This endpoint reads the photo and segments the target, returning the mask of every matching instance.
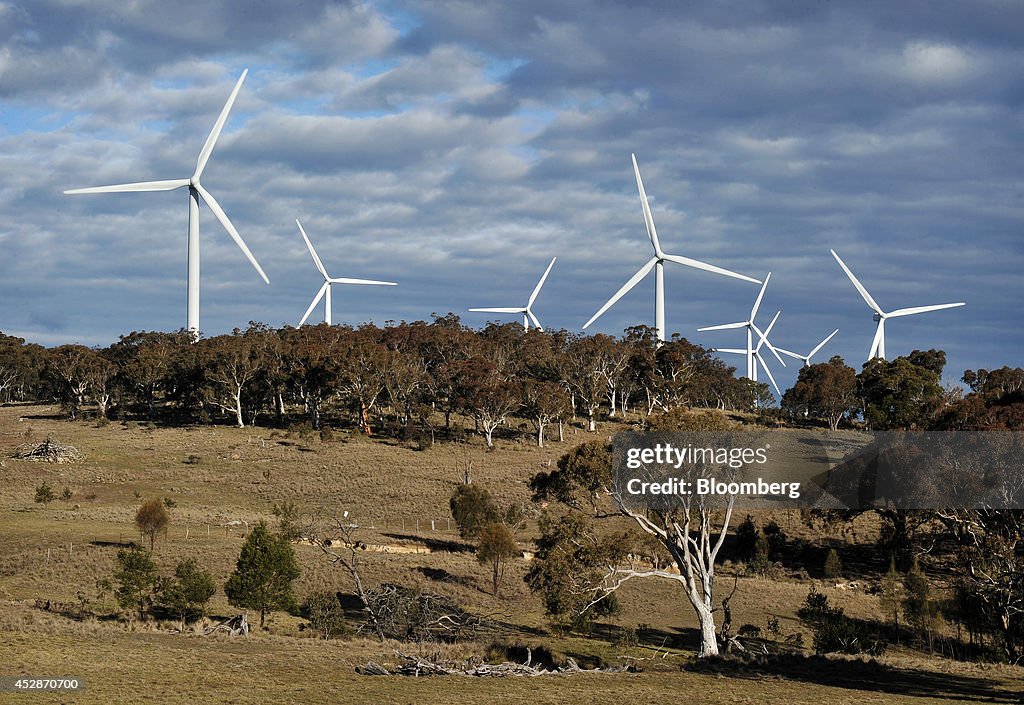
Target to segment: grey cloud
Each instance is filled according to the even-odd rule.
[[[8,304],[0,328],[49,343],[74,339],[107,342],[132,328],[176,328],[183,324],[186,209],[182,193],[64,198],[61,188],[186,175],[241,66],[253,68],[204,178],[272,278],[266,288],[205,208],[203,221],[203,328],[213,334],[254,320],[296,322],[318,282],[293,220],[300,217],[333,272],[400,281],[395,289],[339,293],[335,318],[346,321],[416,319],[450,311],[482,324],[466,307],[511,302],[530,289],[552,255],[560,257],[536,309],[546,326],[578,328],[650,255],[628,154],[636,151],[665,248],[752,275],[774,272],[764,311],[782,309],[776,341],[795,350],[808,349],[836,326],[842,331],[826,350],[860,365],[871,339],[870,313],[827,252],[835,246],[886,307],[968,300],[968,308],[900,321],[889,342],[894,353],[931,345],[949,350],[951,377],[966,367],[1011,363],[1024,340],[1008,302],[1024,297],[1019,123],[1022,53],[1009,28],[1021,10],[998,3],[931,3],[777,2],[709,3],[683,9],[676,3],[565,3],[304,4],[286,16],[283,7],[227,4],[196,9],[197,22],[165,28],[166,16],[37,3],[0,16],[12,55],[0,76],[0,90],[24,107],[56,114],[55,128],[12,126],[0,138],[0,246],[5,248],[0,294]],[[696,334],[695,327],[742,317],[757,290],[752,286],[673,266],[667,273],[670,328],[707,345],[732,345],[728,335]],[[593,329],[616,333],[634,322],[652,323],[653,278],[622,299]],[[73,56],[68,76],[48,70]]]

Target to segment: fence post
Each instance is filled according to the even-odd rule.
[[[436,531],[435,524],[435,520],[431,520],[431,531]]]

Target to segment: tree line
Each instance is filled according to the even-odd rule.
[[[575,418],[593,432],[600,418],[620,418],[631,413],[645,417],[684,408],[713,408],[729,411],[766,411],[776,406],[767,386],[741,377],[708,349],[678,337],[659,347],[653,329],[642,325],[627,329],[621,337],[524,330],[517,324],[491,324],[478,331],[465,327],[453,313],[424,322],[358,326],[329,325],[271,328],[257,322],[224,335],[197,339],[187,332],[132,332],[104,349],[72,344],[46,348],[0,332],[0,401],[58,402],[71,419],[87,410],[102,419],[140,419],[170,423],[230,422],[235,425],[284,425],[304,418],[315,430],[330,425],[409,436],[451,433],[453,414],[469,418],[490,447],[498,429],[510,427],[512,418],[530,422],[537,444]],[[861,419],[872,429],[924,427],[942,413],[951,428],[976,412],[979,389],[1020,390],[1021,370],[966,371],[963,378],[973,394],[940,386],[946,354],[932,349],[890,361],[872,360],[858,373],[838,357],[802,369],[794,386],[783,395],[779,409],[769,412],[789,423],[823,423],[834,429],[843,423]],[[1013,411],[995,413],[1003,424],[1020,424]]]
[[[73,419],[90,405],[100,418],[143,418],[192,423],[227,420],[236,425],[279,425],[300,414],[317,430],[327,423],[355,427],[369,434],[380,428],[406,433],[431,429],[434,413],[442,414],[448,431],[453,413],[469,417],[491,446],[495,432],[513,416],[531,421],[538,445],[552,429],[580,416],[593,431],[599,417],[691,406],[749,410],[771,398],[766,387],[739,378],[708,350],[680,338],[659,348],[652,328],[630,328],[623,337],[523,330],[515,324],[490,325],[477,332],[464,326],[453,314],[424,322],[359,326],[325,325],[273,329],[257,323],[225,335],[195,339],[188,333],[134,332],[103,349],[69,344],[47,349],[0,333],[0,401],[57,401]]]

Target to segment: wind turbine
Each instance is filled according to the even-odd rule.
[[[732,349],[714,348],[713,351],[748,355],[748,359],[752,361],[748,376],[751,381],[758,382],[758,362],[764,370],[776,391],[780,396],[782,393],[778,385],[760,352],[762,346],[767,345],[779,361],[785,366],[775,347],[769,341],[768,336],[782,311],[778,311],[775,315],[767,328],[763,332],[755,326],[751,326],[760,338],[756,347],[744,349]]]
[[[654,268],[656,274],[655,291],[655,326],[659,342],[663,343],[665,339],[664,265],[666,260],[682,265],[739,279],[760,285],[759,280],[689,258],[665,253],[662,249],[657,233],[639,170],[635,154],[632,154],[632,161],[643,212],[645,224],[650,241],[654,249],[654,256],[644,265],[596,312],[582,328],[586,329],[649,273]]]
[[[533,313],[531,309],[557,258],[553,257],[543,275],[535,287],[525,307],[472,308],[468,311],[479,312],[502,313],[519,313],[523,314],[523,323],[524,329],[529,329],[529,324],[531,320],[539,331],[543,330],[539,321]]]
[[[817,345],[805,356],[780,348],[775,348],[779,352],[790,357],[804,361],[804,367],[810,367],[810,359],[823,347],[839,332],[839,329],[837,328]]]
[[[778,317],[778,312],[764,333],[759,329],[755,322],[756,315],[771,277],[771,271],[766,276],[753,305],[747,320],[739,322],[699,328],[701,332],[708,331],[746,328],[746,349],[716,349],[717,352],[728,352],[746,355],[747,365],[747,378],[756,381],[757,377],[756,358],[760,357],[759,351],[762,346],[767,343],[769,349],[785,368],[785,363],[767,339],[768,334]],[[753,336],[755,332],[760,337],[756,349],[753,344]],[[762,359],[762,365],[768,370]]]
[[[307,246],[315,265],[324,278],[324,283],[316,294],[301,320],[299,326],[304,324],[321,299],[325,297],[325,309],[324,322],[328,325],[332,324],[332,310],[331,287],[334,284],[377,285],[395,286],[394,282],[348,278],[334,278],[330,277],[300,222],[296,219],[297,226]]]
[[[876,357],[885,359],[885,341],[884,336],[885,322],[888,318],[892,318],[957,307],[964,306],[964,302],[898,309],[890,312],[884,312],[834,250],[829,250],[868,305],[875,313],[873,318],[877,323],[876,330],[868,356],[868,361]]]
[[[184,179],[162,180],[65,190],[65,194],[83,194],[125,192],[168,191],[188,186],[189,201],[188,242],[187,329],[195,335],[199,334],[200,255],[199,226],[199,204],[201,197],[265,282],[269,285],[269,279],[217,201],[200,183],[200,178],[206,166],[247,73],[246,68],[241,74],[199,154],[197,165],[191,177]]]

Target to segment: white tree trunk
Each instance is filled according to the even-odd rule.
[[[717,656],[719,652],[715,622],[713,613],[702,604],[699,607],[695,605],[696,610],[701,633],[701,644],[698,656],[701,658],[712,656]]]

